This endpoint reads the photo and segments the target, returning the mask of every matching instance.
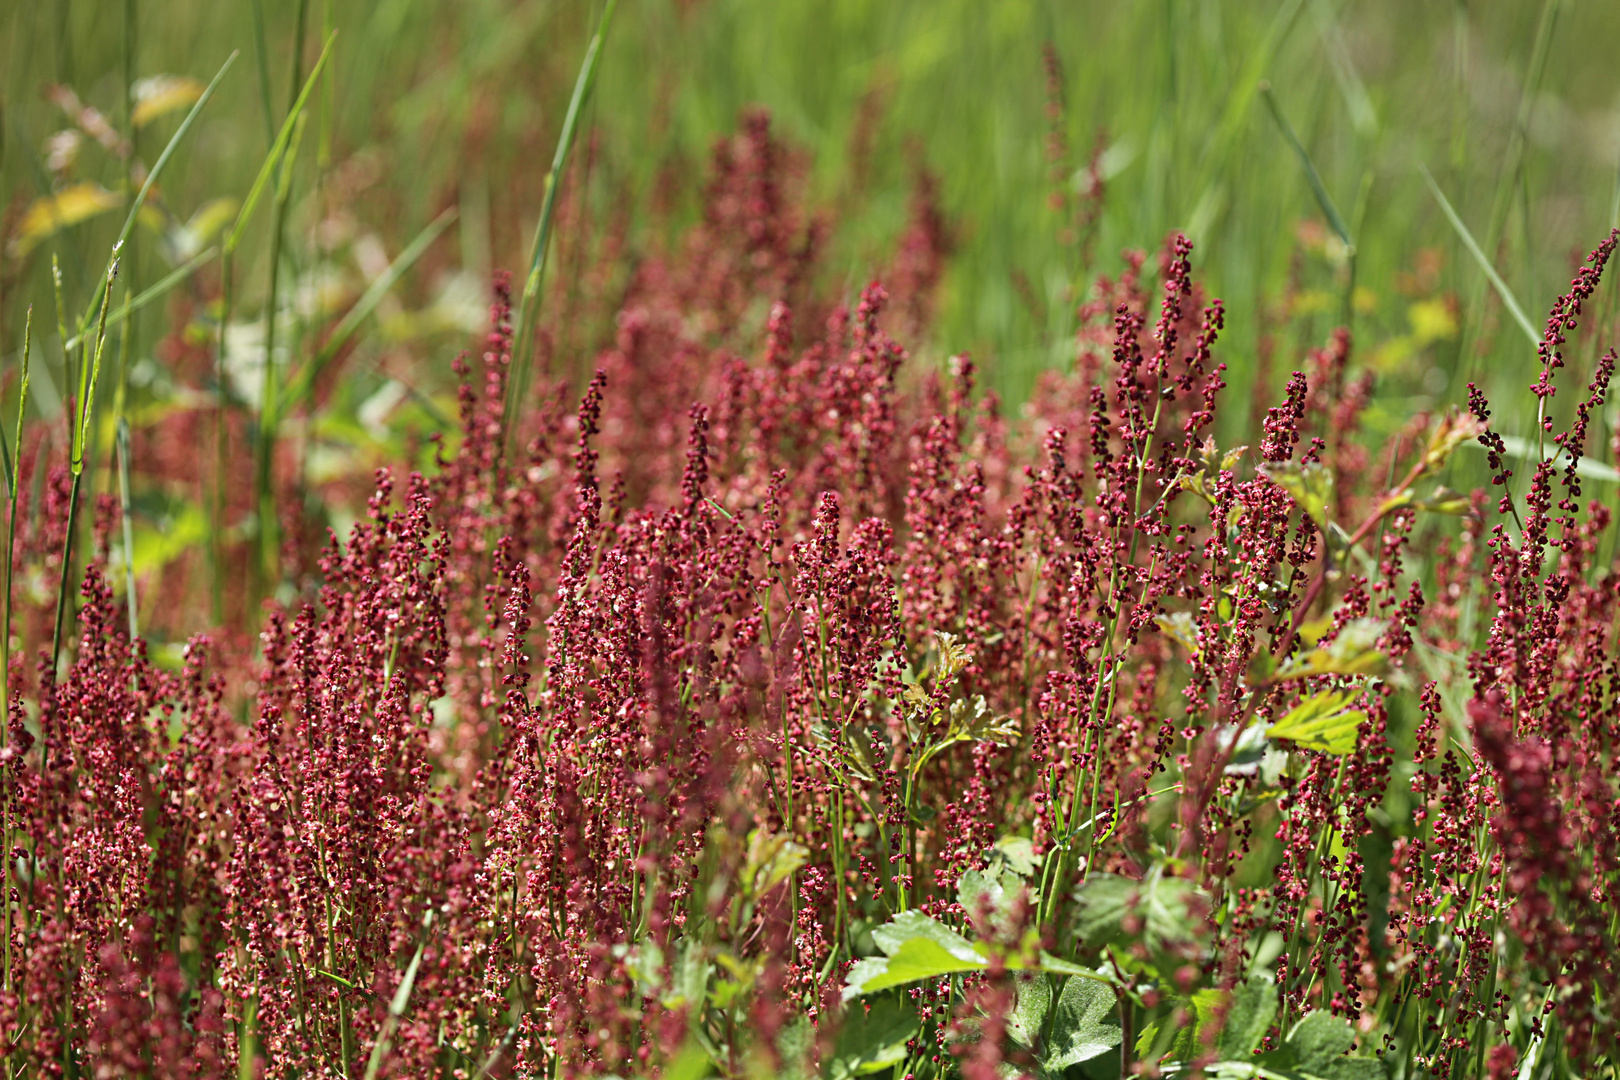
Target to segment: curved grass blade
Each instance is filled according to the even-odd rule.
[[[154,284],[132,298],[126,299],[125,303],[108,315],[107,324],[110,328],[117,326],[133,314],[164,295],[186,279],[195,271],[219,255],[220,249],[211,246],[174,270]],[[65,349],[69,351],[76,349],[83,343],[83,335],[77,335],[66,342]]]
[[[593,88],[602,46],[614,16],[618,0],[608,0],[586,52],[565,117],[551,167],[546,178],[544,199],[532,246],[530,266],[525,281],[515,324],[516,347],[503,410],[503,438],[509,437],[518,406],[525,393],[532,337],[531,324],[535,316],[544,274],[557,193],[576,137],[579,116]]]
[[[365,292],[343,317],[316,354],[294,379],[282,405],[282,412],[290,411],[303,402],[325,367],[352,337],[396,283],[457,218],[458,210],[452,207],[447,209],[417,235]]]
[[[224,253],[228,256],[234,252],[263,192],[289,144],[308,99],[330,56],[336,35],[335,31],[328,37],[321,53],[293,104],[243,203],[224,245]]]
[[[365,1074],[365,1080],[374,1080],[390,1047],[394,1033],[407,1008],[426,943],[425,937],[418,945],[401,982],[388,1008],[388,1013],[371,1054]],[[424,924],[425,931],[431,923],[431,911]]]
[[[1431,192],[1466,248],[1477,262],[1516,322],[1525,333],[1533,346],[1540,346],[1542,336],[1536,331],[1509,287],[1499,275],[1425,165],[1420,163],[1419,168]]]
[[[115,251],[121,248],[129,239],[146,198],[180,143],[189,131],[239,54],[233,51],[184,118],[148,174],[135,199],[114,246]],[[104,276],[79,322],[79,337],[83,335],[95,313],[103,308],[102,301],[103,292],[108,286],[108,278]]]
[[[1355,244],[1348,227],[1339,212],[1310,156],[1278,105],[1269,82],[1262,82],[1259,90],[1274,120],[1298,158],[1305,171],[1307,179],[1318,204],[1334,231],[1347,248],[1354,252]]]

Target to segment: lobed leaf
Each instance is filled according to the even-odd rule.
[[[1053,1072],[1098,1057],[1122,1043],[1123,1036],[1122,1026],[1113,1020],[1118,998],[1110,987],[1093,979],[1074,977],[1068,981],[1057,1003],[1048,1053],[1043,1059],[1043,1066]]]
[[[1336,691],[1322,691],[1304,700],[1270,728],[1269,737],[1276,739],[1287,739],[1306,749],[1342,756],[1355,752],[1359,727],[1366,717],[1364,711],[1345,708],[1347,704],[1360,695],[1356,692]]]
[[[1273,680],[1279,682],[1325,674],[1377,676],[1385,670],[1388,657],[1376,646],[1386,627],[1385,621],[1366,617],[1353,620],[1344,626],[1333,642],[1290,657],[1278,669]]]

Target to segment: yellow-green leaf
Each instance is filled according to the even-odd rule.
[[[1278,682],[1325,674],[1356,675],[1380,675],[1386,667],[1388,657],[1375,646],[1386,627],[1385,621],[1371,618],[1358,618],[1346,624],[1330,644],[1317,646],[1307,652],[1290,657],[1277,671],[1274,680]]]
[[[200,98],[206,86],[198,80],[187,76],[161,74],[138,80],[133,87],[135,103],[131,118],[133,125],[139,128],[164,115],[189,107]]]
[[[1365,718],[1365,712],[1345,708],[1358,695],[1352,692],[1322,691],[1303,701],[1270,728],[1270,738],[1290,740],[1303,748],[1343,756],[1352,753],[1356,748],[1358,728]]]
[[[10,246],[13,257],[23,257],[42,240],[60,231],[120,206],[123,201],[122,195],[87,181],[72,185],[52,195],[35,200],[23,216]]]

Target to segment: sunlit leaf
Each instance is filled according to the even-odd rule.
[[[1383,619],[1359,618],[1346,624],[1330,644],[1317,646],[1304,653],[1293,656],[1280,666],[1275,676],[1275,681],[1284,681],[1322,674],[1361,675],[1379,675],[1386,669],[1387,656],[1375,646],[1387,627]]]
[[[1019,1045],[1032,1048],[1041,1035],[1052,1000],[1051,980],[1045,973],[1038,972],[1017,977],[1017,1001],[1014,1011],[1007,1019],[1007,1032]]]
[[[22,217],[10,246],[10,254],[20,259],[41,241],[62,230],[119,207],[123,202],[123,195],[87,181],[72,185],[52,195],[36,199]]]
[[[1187,649],[1192,658],[1196,659],[1200,654],[1197,627],[1191,615],[1183,611],[1155,616],[1155,622],[1161,632]]]
[[[771,833],[762,829],[755,829],[750,833],[748,855],[743,877],[754,897],[762,896],[788,877],[808,861],[809,853],[807,848],[784,835]]]
[[[1303,748],[1343,756],[1355,751],[1359,726],[1365,719],[1365,712],[1345,707],[1359,695],[1355,692],[1323,691],[1309,697],[1272,725],[1269,732],[1270,738],[1290,740]]]
[[[200,98],[206,86],[198,80],[187,76],[161,74],[137,80],[133,88],[135,104],[130,120],[137,129],[143,127],[159,117],[188,107]]]
[[[1332,472],[1320,463],[1297,464],[1290,462],[1273,462],[1262,465],[1259,471],[1286,490],[1300,509],[1307,514],[1320,529],[1325,529],[1328,525],[1326,510],[1332,495],[1333,477]]]
[[[987,967],[987,959],[965,937],[918,911],[905,911],[873,931],[873,940],[886,956],[860,960],[848,972],[843,994],[845,1001],[861,995],[937,976],[982,970]]]

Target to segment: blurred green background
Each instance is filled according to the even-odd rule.
[[[1516,391],[1532,378],[1533,352],[1421,178],[1426,164],[1538,329],[1549,302],[1616,218],[1620,123],[1620,4],[1483,0],[1140,0],[1131,3],[939,0],[623,0],[587,120],[591,216],[628,215],[633,246],[663,177],[683,175],[696,193],[711,145],[750,103],[770,108],[779,131],[808,154],[812,199],[833,216],[833,261],[852,291],[885,261],[903,227],[917,164],[933,169],[958,240],[924,359],[971,349],[1009,399],[1021,400],[1041,369],[1071,361],[1075,310],[1093,272],[1116,272],[1122,247],[1153,248],[1178,227],[1195,239],[1195,272],[1231,313],[1222,351],[1240,395],[1258,378],[1274,386],[1348,313],[1362,362],[1381,370],[1377,425],[1390,429],[1419,407],[1461,399],[1464,376]],[[303,18],[303,71],[335,27],[333,78],[305,135],[286,258],[306,274],[333,215],[312,205],[317,190],[342,203],[344,255],[327,272],[366,281],[446,206],[461,217],[379,314],[395,316],[361,348],[413,352],[427,394],[449,387],[448,358],[483,302],[472,287],[493,266],[522,267],[566,99],[600,4],[564,0],[63,1],[8,5],[2,29],[4,149],[0,194],[9,244],[0,273],[0,343],[14,359],[25,301],[49,310],[48,254],[61,254],[72,312],[84,304],[123,214],[105,212],[22,251],[14,240],[33,201],[81,181],[117,193],[126,165],[86,136],[67,165],[52,135],[74,127],[47,89],[61,84],[124,131],[134,81],[168,73],[208,81],[233,49],[242,53],[162,184],[174,222],[194,222],[211,200],[245,195],[288,101],[294,37]],[[1051,198],[1046,43],[1062,64],[1060,130],[1071,150],[1061,180],[1078,189],[1094,159],[1107,186],[1090,270],[1076,265]],[[246,319],[264,303],[270,214],[260,212],[239,258],[238,312]],[[1258,88],[1266,81],[1354,242],[1354,269],[1304,166]],[[176,253],[143,233],[131,271],[136,290],[167,272]],[[149,357],[172,327],[158,306],[138,320],[132,351]],[[184,113],[177,111],[141,127],[136,152],[150,161]],[[696,212],[690,193],[673,220]]]

